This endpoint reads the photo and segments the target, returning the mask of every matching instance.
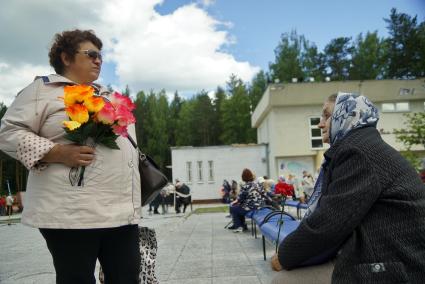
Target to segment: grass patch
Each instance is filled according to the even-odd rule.
[[[228,213],[229,211],[228,206],[221,206],[219,207],[212,207],[198,208],[194,210],[194,214],[211,213]]]

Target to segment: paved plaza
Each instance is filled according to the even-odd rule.
[[[157,275],[161,283],[194,283],[198,284],[209,283],[270,283],[272,279],[277,273],[272,271],[270,267],[270,258],[273,252],[273,246],[267,245],[268,261],[263,260],[261,236],[257,240],[248,233],[235,233],[223,228],[230,220],[225,213],[183,214],[177,214],[171,209],[169,213],[162,215],[150,215],[144,211],[144,217],[141,221],[141,225],[156,228],[158,242]],[[38,230],[24,226],[19,223],[9,226],[3,223],[0,226],[0,257],[0,283],[4,284],[37,283],[46,284],[55,283],[55,276],[51,258],[44,241]]]

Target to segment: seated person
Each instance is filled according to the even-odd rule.
[[[253,173],[248,169],[244,169],[242,173],[242,181],[245,183],[241,186],[239,194],[236,200],[231,203],[230,209],[230,213],[232,216],[233,222],[233,226],[228,227],[228,229],[232,229],[236,232],[241,232],[247,230],[247,226],[245,220],[245,216],[249,211],[254,210],[264,203],[264,201],[260,193],[262,190],[258,184],[254,182],[255,177]]]
[[[311,269],[315,269],[317,264],[328,268],[321,271],[334,283],[424,283],[425,274],[425,187],[414,169],[398,152],[384,141],[375,127],[379,118],[377,109],[366,97],[354,94],[341,93],[329,97],[324,104],[322,118],[318,126],[322,129],[323,141],[331,146],[324,154],[324,160],[305,216],[297,229],[286,237],[280,244],[278,252],[272,259],[272,267],[276,270],[290,270],[277,275],[279,283],[303,283],[307,282],[305,277]],[[322,276],[315,274],[316,279]]]
[[[308,200],[312,194],[314,187],[315,180],[311,174],[305,170],[303,172],[303,177],[301,183],[306,200]]]
[[[183,204],[183,212],[184,214],[187,207],[190,203],[191,202],[190,189],[187,185],[179,181],[175,184],[176,192],[180,193],[184,195],[190,195],[188,196],[181,196],[177,194],[176,195],[176,202],[175,209],[176,213],[181,213],[180,208]]]
[[[231,201],[232,201],[236,200],[239,193],[239,188],[238,183],[234,180],[232,180],[231,189],[229,196]]]

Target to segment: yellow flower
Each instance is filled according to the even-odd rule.
[[[81,103],[94,95],[94,91],[93,87],[84,85],[72,85],[68,86],[64,86],[64,102],[66,107],[70,106],[76,103]]]
[[[81,125],[82,124],[76,121],[63,121],[63,125],[67,128],[72,131],[73,130],[79,128]]]
[[[78,122],[82,124],[87,122],[89,119],[89,114],[87,108],[83,105],[77,104],[73,104],[75,105],[71,105],[65,108],[65,111],[72,121],[74,121]]]
[[[86,106],[89,112],[93,112],[96,113],[100,111],[104,106],[105,103],[102,97],[96,96],[92,96],[90,97],[85,99],[84,102],[84,106]]]

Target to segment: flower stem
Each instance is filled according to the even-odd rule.
[[[83,184],[84,174],[85,170],[85,166],[82,166],[81,172],[79,178],[78,182],[78,186],[82,186]]]

